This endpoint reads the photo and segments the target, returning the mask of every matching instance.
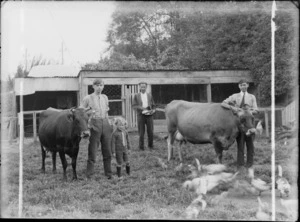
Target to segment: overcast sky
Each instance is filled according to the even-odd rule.
[[[25,65],[26,51],[27,49],[27,58],[28,64],[34,56],[41,56],[49,60],[62,61],[62,42],[64,42],[64,64],[78,66],[90,62],[97,62],[101,55],[108,45],[105,41],[107,29],[111,21],[111,15],[115,8],[115,2],[86,2],[74,1],[76,2],[37,1],[29,2],[25,1],[21,2],[10,2],[2,3],[1,12],[1,78],[6,81],[7,75],[13,75],[16,71],[19,64]]]

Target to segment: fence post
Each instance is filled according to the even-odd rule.
[[[36,112],[33,112],[33,131],[34,141],[37,141],[37,131],[36,116]]]

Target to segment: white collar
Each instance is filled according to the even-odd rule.
[[[241,90],[240,94],[243,96],[244,94]],[[246,90],[245,95],[246,96],[248,94]]]

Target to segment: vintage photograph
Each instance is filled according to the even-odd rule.
[[[50,1],[25,1],[1,1],[1,172],[1,218],[74,219],[126,219],[205,220],[298,221],[298,189],[299,159],[298,133],[299,111],[299,1]]]

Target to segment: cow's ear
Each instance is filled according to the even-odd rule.
[[[242,115],[243,112],[242,109],[241,109],[237,107],[230,106],[230,108],[233,113],[233,114],[238,116]]]
[[[242,109],[237,109],[237,113],[238,117],[240,117],[244,114],[244,110]]]

